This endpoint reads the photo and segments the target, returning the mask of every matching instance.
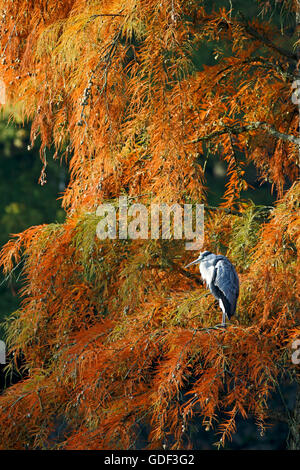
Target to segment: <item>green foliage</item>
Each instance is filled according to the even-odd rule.
[[[251,262],[251,251],[257,243],[257,238],[263,221],[266,221],[272,207],[261,206],[257,206],[250,200],[248,208],[244,211],[240,217],[236,217],[233,223],[231,237],[228,247],[228,255],[235,260],[236,264],[240,270],[246,271],[249,269]]]

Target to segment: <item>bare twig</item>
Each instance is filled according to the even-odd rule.
[[[188,144],[193,144],[204,141],[208,141],[216,137],[226,134],[233,134],[237,135],[243,133],[252,131],[260,128],[266,131],[273,136],[277,138],[294,144],[300,146],[300,138],[293,135],[281,133],[268,123],[262,122],[254,122],[249,124],[241,125],[224,126],[222,129],[218,130],[197,138],[193,140],[188,142]]]
[[[91,16],[91,19],[93,19],[97,17],[123,17],[126,15],[119,13],[114,13],[116,14],[110,13],[106,13],[108,14],[95,14]]]

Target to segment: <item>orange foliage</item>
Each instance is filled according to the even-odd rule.
[[[15,364],[20,356],[24,357],[27,378],[8,388],[0,397],[1,448],[123,449],[136,446],[142,426],[149,428],[148,447],[191,447],[190,430],[196,418],[207,428],[220,432],[220,446],[236,432],[235,417],[254,415],[262,428],[268,415],[268,399],[285,373],[300,378],[290,358],[292,341],[299,336],[299,211],[300,189],[298,178],[299,148],[295,141],[300,116],[291,98],[293,51],[281,48],[272,40],[281,33],[267,21],[247,20],[224,9],[207,12],[199,1],[131,0],[89,1],[0,0],[1,50],[0,74],[6,84],[9,102],[19,105],[25,119],[32,119],[32,145],[40,135],[42,159],[47,146],[52,145],[69,160],[70,182],[61,201],[68,214],[64,225],[41,225],[19,234],[2,249],[0,261],[7,275],[17,263],[23,262],[23,305],[8,321],[7,339]],[[228,181],[222,206],[207,216],[205,246],[213,251],[226,251],[238,270],[242,282],[237,314],[225,331],[214,327],[220,314],[204,287],[198,285],[179,267],[189,260],[182,244],[172,240],[99,240],[96,236],[96,206],[123,193],[144,202],[205,202],[205,162],[207,145],[227,163]],[[245,166],[252,162],[261,178],[269,180],[280,195],[275,208],[257,225],[251,206],[241,199],[241,191],[247,188]],[[231,51],[199,71],[193,61],[193,50],[204,41],[224,42]],[[59,419],[66,425],[63,438],[53,438]],[[46,164],[40,182],[46,180]]]

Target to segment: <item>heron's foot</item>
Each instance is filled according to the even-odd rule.
[[[217,324],[213,326],[208,326],[208,327],[204,329],[208,330],[212,330],[219,329],[224,330],[224,327],[225,329],[227,325],[225,324]]]
[[[226,323],[223,323],[215,325],[215,328],[220,329],[222,329],[223,327],[223,329],[227,327]]]

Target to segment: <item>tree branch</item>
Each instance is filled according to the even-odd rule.
[[[222,75],[221,80],[228,75],[234,67],[239,67],[239,71],[241,65],[249,65],[249,66],[274,70],[285,80],[283,81],[288,81],[288,80],[293,82],[297,77],[293,74],[285,70],[281,64],[275,64],[261,57],[250,57],[241,61],[237,61],[235,64],[231,64],[226,67],[218,72],[216,76]]]
[[[94,19],[98,17],[123,17],[126,15],[119,13],[114,13],[116,14],[110,13],[106,13],[108,14],[95,14],[91,16],[91,19]]]
[[[222,211],[228,214],[236,215],[241,217],[243,215],[242,213],[230,208],[222,207],[218,207],[207,205],[205,205],[204,208],[206,210],[215,212],[218,211]]]
[[[254,122],[249,124],[240,126],[238,125],[229,126],[225,126],[221,129],[188,142],[189,144],[193,144],[204,141],[207,141],[219,136],[226,134],[233,134],[237,135],[245,132],[249,132],[260,128],[266,131],[273,136],[277,138],[294,144],[300,146],[300,138],[293,135],[281,133],[268,123],[262,122]]]
[[[271,49],[275,50],[277,52],[281,55],[286,57],[292,60],[297,62],[298,60],[297,54],[293,53],[288,50],[277,45],[267,37],[265,35],[261,34],[256,30],[249,25],[246,18],[245,17],[240,11],[239,14],[241,17],[245,22],[243,26],[245,30],[250,36],[259,41]]]

